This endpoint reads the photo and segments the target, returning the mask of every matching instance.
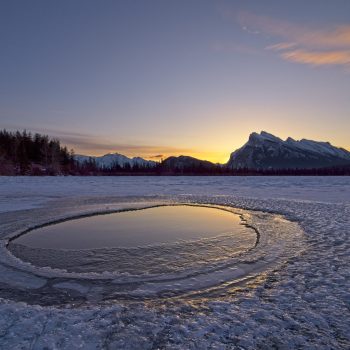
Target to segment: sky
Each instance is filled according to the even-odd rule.
[[[269,1],[254,0],[102,0],[30,0],[1,0],[0,5],[0,128],[44,133],[60,139],[63,144],[81,154],[98,155],[113,152],[153,159],[182,154],[218,162],[226,162],[231,152],[243,145],[251,132],[264,130],[282,138],[307,139],[330,142],[334,145],[350,150],[350,0]]]

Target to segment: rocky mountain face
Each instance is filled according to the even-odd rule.
[[[320,142],[303,139],[299,141],[289,138],[284,141],[277,137],[264,131],[259,134],[254,132],[250,135],[247,143],[232,153],[228,162],[226,165],[231,169],[249,168],[252,169],[284,169],[288,168],[301,169],[320,168],[338,166],[345,166],[350,164],[350,152],[344,149],[335,147],[328,142]]]
[[[116,165],[123,167],[126,165],[132,166],[131,167],[136,165],[142,167],[153,167],[157,165],[157,162],[146,160],[142,158],[138,157],[130,158],[121,154],[117,153],[110,153],[99,157],[80,155],[75,155],[75,160],[81,164],[85,162],[94,161],[97,167],[103,169],[109,169]]]

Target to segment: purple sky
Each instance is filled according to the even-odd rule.
[[[33,0],[2,0],[0,4],[0,128],[19,129],[43,132],[59,138],[78,153],[97,155],[117,151],[126,155],[147,157],[186,154],[209,160],[225,162],[232,151],[241,146],[253,131],[265,130],[283,138],[290,137],[327,141],[350,150],[350,0],[264,1],[149,0],[145,1]]]

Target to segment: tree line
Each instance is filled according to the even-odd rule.
[[[0,130],[0,174],[15,175],[56,175],[69,173],[74,167],[74,155],[73,151],[69,152],[66,147],[62,147],[58,139],[50,139],[47,135],[43,135],[36,133],[34,135],[26,131],[20,132],[9,132],[5,130]]]
[[[247,168],[231,169],[222,165],[215,164],[203,166],[201,163],[179,168],[175,166],[170,167],[166,160],[155,165],[147,165],[141,166],[136,164],[132,166],[129,164],[120,165],[116,163],[109,168],[99,168],[92,157],[84,163],[78,163],[75,159],[74,154],[74,150],[68,150],[67,147],[61,145],[59,139],[51,139],[46,135],[42,135],[38,133],[32,134],[26,131],[20,132],[9,132],[5,130],[0,130],[0,175],[68,175],[97,176],[102,175],[107,176],[130,175],[153,175],[157,176],[161,175],[176,176],[182,175],[205,176],[288,176],[340,175],[350,175],[350,166],[307,169],[251,169]]]

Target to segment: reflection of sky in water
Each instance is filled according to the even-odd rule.
[[[220,209],[195,206],[163,206],[144,210],[130,211],[104,215],[93,216],[69,221],[41,228],[24,235],[16,239],[16,243],[38,248],[79,249],[107,247],[129,247],[159,243],[169,243],[181,240],[189,240],[213,237],[225,233],[231,232],[237,236],[247,232],[247,228],[240,224],[240,219],[238,215]]]

